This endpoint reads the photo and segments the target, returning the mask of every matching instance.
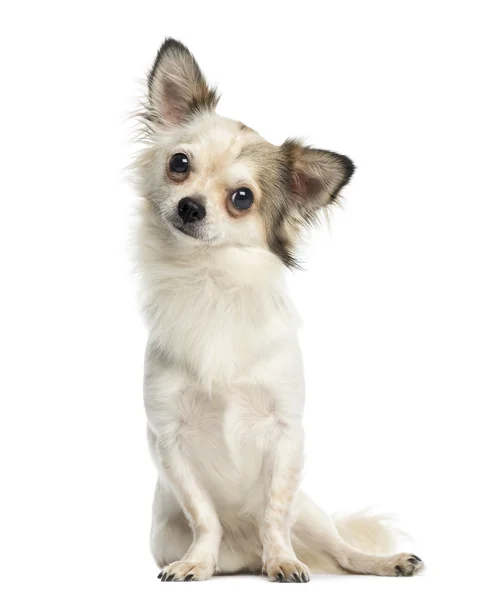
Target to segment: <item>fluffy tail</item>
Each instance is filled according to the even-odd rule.
[[[372,514],[367,511],[362,511],[349,515],[333,515],[332,518],[340,535],[349,545],[358,550],[373,555],[382,555],[393,554],[396,550],[398,539],[404,534],[395,526],[395,521],[391,516],[385,515],[376,515]]]

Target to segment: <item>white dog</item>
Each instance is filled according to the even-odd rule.
[[[297,489],[302,471],[304,386],[301,355],[297,339],[298,317],[284,289],[284,268],[295,266],[294,251],[301,228],[315,220],[319,210],[334,202],[354,171],[353,163],[343,155],[307,147],[292,139],[276,147],[244,124],[216,115],[217,94],[206,82],[193,56],[183,44],[168,38],[161,47],[148,77],[148,96],[142,120],[146,143],[136,163],[142,207],[138,257],[149,337],[146,355],[144,391],[149,442],[159,476],[154,498],[151,543],[162,581],[207,579],[215,573],[264,572],[274,581],[309,582],[309,570],[327,573],[362,573],[393,576],[411,575],[424,565],[414,554],[389,554],[393,535],[381,519],[362,514],[336,523]]]

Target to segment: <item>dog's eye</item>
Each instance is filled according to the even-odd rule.
[[[184,173],[188,171],[189,167],[189,160],[187,156],[182,153],[175,153],[171,158],[169,163],[169,167],[171,171],[178,173]]]
[[[242,210],[246,210],[250,208],[253,204],[254,200],[253,192],[248,188],[240,188],[232,194],[231,199],[233,204],[237,209]]]

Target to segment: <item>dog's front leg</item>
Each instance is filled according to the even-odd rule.
[[[216,568],[222,534],[222,530],[212,498],[199,477],[193,451],[197,443],[199,422],[204,420],[200,412],[206,403],[200,402],[196,391],[191,390],[191,383],[182,370],[166,364],[164,358],[153,346],[148,346],[145,364],[144,397],[146,413],[152,431],[151,446],[162,485],[172,489],[191,527],[193,536],[192,543],[185,554],[179,553],[180,559],[164,566],[159,577],[163,580],[202,580],[211,577]],[[172,539],[172,547],[176,546],[180,540]]]
[[[303,431],[300,421],[287,424],[281,422],[276,424],[274,433],[265,456],[265,464],[267,475],[267,484],[265,506],[261,535],[263,550],[263,570],[272,581],[297,582],[306,582],[310,579],[308,568],[298,560],[293,549],[290,538],[291,516],[294,498],[298,487],[303,461]]]
[[[165,566],[159,575],[163,581],[180,580],[204,580],[212,576],[216,568],[221,538],[221,526],[212,501],[208,493],[197,480],[190,462],[185,456],[182,445],[178,440],[165,436],[158,439],[157,450],[162,468],[162,474],[175,493],[190,524],[193,534],[192,544],[182,559]]]

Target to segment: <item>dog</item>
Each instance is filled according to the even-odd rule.
[[[302,361],[297,335],[300,320],[285,290],[284,276],[287,269],[297,266],[296,248],[303,228],[314,223],[325,208],[334,203],[354,172],[353,161],[343,155],[306,146],[293,138],[276,147],[245,124],[216,114],[218,93],[209,86],[192,54],[181,42],[166,38],[147,77],[147,97],[139,117],[144,140],[135,163],[138,190],[141,201],[137,243],[143,309],[149,332],[145,361],[144,394],[150,451],[158,472],[151,530],[151,547],[162,581],[206,580],[216,573],[261,572],[273,581],[308,583],[311,572],[413,576],[424,564],[415,554],[393,554],[394,535],[387,522],[376,516],[361,514],[336,520],[324,513],[298,488],[303,466],[303,428],[304,387]]]

